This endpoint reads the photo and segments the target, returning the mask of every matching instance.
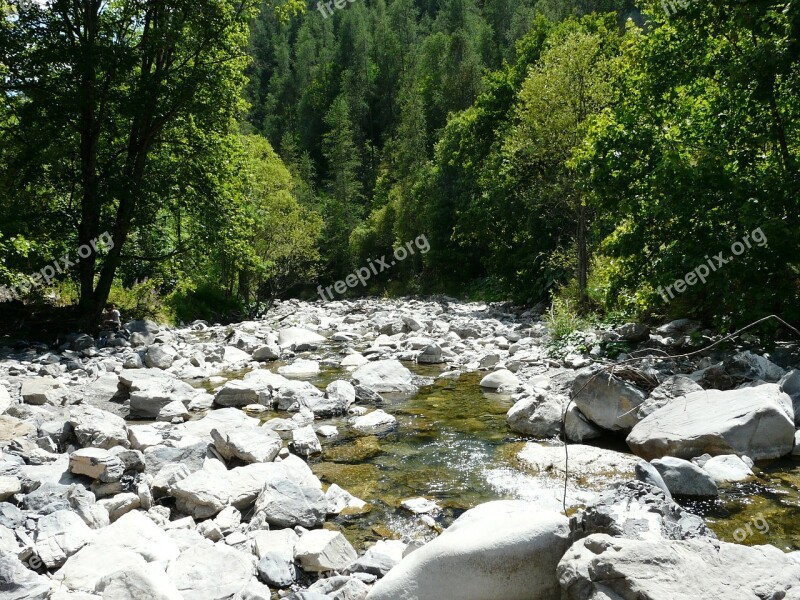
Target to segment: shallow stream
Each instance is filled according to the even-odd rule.
[[[347,417],[316,421],[314,425],[333,424],[339,429],[339,436],[323,442],[323,455],[309,459],[312,469],[326,485],[335,483],[370,504],[368,513],[332,518],[325,526],[341,529],[354,545],[361,548],[377,539],[406,536],[422,541],[432,538],[462,512],[482,502],[507,498],[536,499],[544,485],[557,490],[563,482],[551,477],[533,477],[516,458],[526,439],[508,430],[505,417],[512,404],[510,396],[482,392],[479,385],[483,373],[464,373],[458,380],[439,379],[410,398],[385,394],[382,409],[396,417],[399,426],[393,431],[379,436],[362,434],[350,428]],[[750,545],[769,543],[785,551],[800,550],[800,463],[786,459],[763,467],[758,481],[724,488],[716,501],[684,501],[680,502],[702,516],[722,540]],[[430,514],[436,522],[426,522],[401,507],[402,500],[421,496],[436,501],[442,510]],[[323,390],[332,380],[349,378],[349,373],[336,369],[325,369],[317,376],[305,379]],[[432,378],[442,373],[440,368],[408,365],[417,375]],[[263,417],[289,416],[268,412]],[[614,444],[614,449],[623,449],[625,444]],[[269,366],[275,372],[281,362]]]

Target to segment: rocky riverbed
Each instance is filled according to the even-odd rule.
[[[0,351],[0,597],[12,599],[94,599],[497,600],[633,598],[660,600],[687,598],[800,598],[800,535],[793,525],[800,502],[794,452],[800,409],[800,357],[790,344],[765,353],[754,337],[737,346],[694,352],[719,338],[690,321],[675,321],[653,331],[639,324],[580,332],[556,349],[538,315],[506,306],[407,299],[278,304],[263,319],[226,326],[198,322],[178,329],[143,321],[129,323],[130,337],[73,335],[54,346],[21,342]]]

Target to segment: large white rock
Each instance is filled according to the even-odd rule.
[[[259,425],[259,420],[246,414],[242,411],[236,408],[223,408],[223,409],[211,411],[204,418],[190,421],[173,429],[175,433],[181,432],[189,436],[212,441],[211,431],[215,429],[221,432],[234,431],[244,429],[251,429]]]
[[[51,570],[62,565],[66,559],[74,554],[94,538],[95,532],[89,528],[77,513],[69,510],[60,510],[40,518],[37,523],[36,540],[36,552],[47,567]]]
[[[575,379],[572,389],[574,403],[588,420],[604,429],[612,431],[629,431],[639,420],[637,409],[645,401],[647,394],[632,384],[606,372],[599,372],[594,369],[588,369],[581,372]]]
[[[49,376],[43,377],[34,377],[23,380],[20,392],[24,403],[32,405],[43,405],[47,404],[54,405],[59,404],[64,395],[64,391],[59,381]]]
[[[316,361],[305,359],[297,359],[292,363],[278,368],[278,373],[286,377],[306,377],[319,374],[320,370],[320,364]]]
[[[507,422],[510,429],[515,432],[542,438],[549,438],[560,434],[563,417],[563,409],[562,404],[557,397],[548,396],[544,394],[536,394],[527,396],[515,403],[507,413]]]
[[[176,482],[169,488],[169,494],[175,498],[178,509],[182,512],[190,515],[196,519],[202,519],[215,516],[227,506],[233,506],[240,510],[245,510],[251,506],[264,486],[264,482],[276,477],[276,472],[286,476],[280,463],[255,463],[227,471],[205,470],[196,471],[184,479]]]
[[[602,478],[604,486],[612,482],[618,482],[634,478],[637,460],[635,456],[619,452],[586,445],[572,444],[568,445],[568,464],[564,446],[545,445],[529,441],[517,456],[531,469],[540,474],[550,474],[561,478],[567,465],[571,477],[578,478]]]
[[[800,563],[778,549],[768,545],[751,547],[705,538],[683,541],[613,538],[604,534],[594,534],[575,543],[561,560],[557,570],[564,600],[635,598],[654,600],[689,600],[697,598],[737,600],[752,600],[764,598],[798,599],[800,587]]]
[[[106,575],[99,579],[94,590],[102,595],[103,600],[184,600],[184,598],[173,583],[167,576],[163,569],[151,564],[147,564],[141,569],[124,568]]]
[[[718,495],[717,485],[709,473],[689,461],[673,457],[666,456],[661,459],[654,459],[651,463],[658,471],[671,494],[675,495],[696,496],[705,497]]]
[[[272,467],[262,477],[263,487],[255,503],[255,514],[262,518],[273,527],[293,527],[297,525],[310,528],[322,525],[327,514],[327,501],[321,487],[321,483],[302,460],[293,455],[279,463],[270,463],[266,466]]]
[[[418,389],[413,383],[412,373],[397,360],[382,360],[365,364],[354,371],[352,378],[358,384],[368,387],[377,392],[392,392],[408,394],[416,393]]]
[[[569,528],[567,518],[559,514],[540,511],[536,505],[520,501],[498,501],[481,505],[465,513],[439,537],[408,555],[375,586],[368,596],[368,600],[426,600],[437,599],[486,600],[559,600],[560,594],[555,568],[569,546]]]
[[[703,465],[703,470],[718,484],[741,482],[753,479],[754,475],[752,469],[739,456],[733,455],[719,455],[707,460]]]
[[[322,446],[312,426],[308,425],[292,431],[292,447],[295,453],[306,457],[322,453]]]
[[[508,369],[499,369],[489,374],[482,379],[480,383],[480,387],[490,390],[503,391],[512,391],[519,386],[520,382],[517,376]]]
[[[244,429],[223,431],[214,428],[211,433],[214,440],[214,445],[225,460],[236,458],[247,463],[261,463],[272,462],[282,447],[282,440],[278,434],[268,429],[260,428]]]
[[[364,433],[379,433],[391,430],[397,426],[397,421],[395,417],[379,409],[362,416],[356,417],[351,420],[352,427],[358,431]]]
[[[252,557],[222,544],[212,545],[205,543],[193,546],[184,551],[167,569],[168,576],[185,599],[198,600],[229,600],[247,586],[255,573],[254,562]]]
[[[118,546],[100,546],[93,544],[88,544],[75,554],[68,558],[65,564],[54,574],[53,579],[62,584],[67,590],[94,590],[98,581],[105,576],[122,569],[143,570],[147,564],[140,554]]]
[[[164,369],[168,369],[176,359],[177,355],[177,351],[174,347],[164,344],[166,345],[155,345],[149,347],[144,357],[144,362],[148,368]]]
[[[304,533],[295,546],[295,560],[307,571],[317,572],[340,571],[349,566],[358,556],[354,548],[340,532],[322,529],[318,529]]]
[[[154,369],[136,369],[123,371],[119,377],[120,384],[129,390],[131,416],[146,419],[155,419],[164,407],[177,400],[187,403],[200,393],[188,384],[164,372]]]
[[[124,472],[124,464],[121,459],[107,450],[100,448],[84,448],[73,452],[70,456],[69,468],[70,472],[76,475],[84,475],[96,480],[103,482],[114,482],[120,480]]]
[[[81,446],[109,449],[116,446],[129,447],[128,433],[124,419],[107,411],[89,406],[72,406],[70,410],[69,424],[73,427],[74,433]]]
[[[0,414],[5,413],[12,405],[12,400],[10,395],[4,384],[0,384]]]
[[[688,459],[707,453],[712,455],[729,454],[747,455],[755,460],[777,458],[791,453],[794,442],[794,417],[791,399],[775,384],[764,385],[729,391],[709,390],[693,393],[674,400],[651,414],[634,427],[627,439],[628,445],[638,455],[648,460],[668,455]]]
[[[121,548],[139,554],[146,562],[160,562],[165,563],[175,559],[179,553],[178,547],[168,534],[142,512],[134,511],[121,516],[116,522],[98,531],[97,536],[91,545],[101,548]]]
[[[293,348],[298,351],[310,349],[315,349],[327,340],[324,337],[312,331],[299,327],[290,327],[279,331],[278,344],[281,349]]]

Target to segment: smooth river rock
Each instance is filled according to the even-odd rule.
[[[760,386],[728,391],[710,390],[696,392],[674,400],[654,412],[635,426],[627,438],[627,443],[634,453],[648,460],[669,456],[688,459],[707,453],[712,455],[729,454],[747,455],[755,460],[777,458],[791,453],[794,443],[794,417],[791,399],[775,384],[765,384]]]
[[[800,563],[773,546],[748,547],[707,538],[684,541],[649,541],[610,537],[604,534],[595,534],[575,543],[559,563],[557,572],[564,600],[601,600],[624,599],[651,600],[689,600],[700,599],[751,600],[771,599],[796,600],[800,597]]]
[[[367,596],[368,600],[431,600],[436,599],[485,600],[559,600],[560,592],[555,570],[557,564],[569,546],[567,518],[559,514],[540,511],[535,504],[519,501],[497,501],[481,505],[463,514],[440,536],[407,556],[378,583]]]

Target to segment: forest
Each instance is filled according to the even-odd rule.
[[[91,322],[111,299],[126,316],[176,321],[237,319],[258,315],[276,298],[313,298],[323,289],[424,240],[429,250],[413,252],[347,289],[342,296],[435,294],[544,307],[560,320],[694,317],[725,330],[773,313],[793,323],[800,321],[798,159],[800,152],[800,6],[779,0],[686,2],[607,0],[353,0],[333,3],[237,0],[52,0],[47,3],[0,0],[0,215],[0,313],[46,306]]]

